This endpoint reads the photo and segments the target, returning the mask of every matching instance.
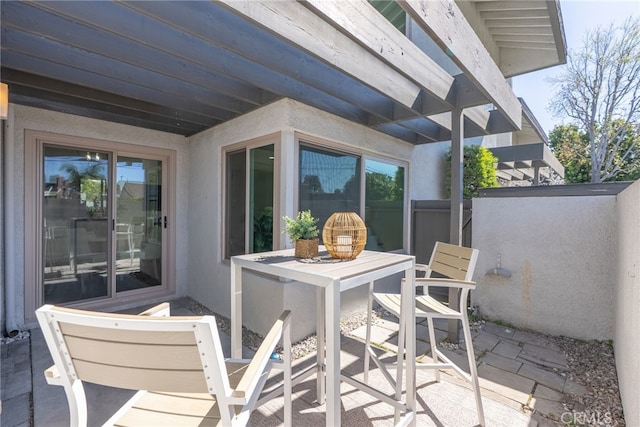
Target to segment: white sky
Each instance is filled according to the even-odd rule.
[[[607,27],[613,22],[620,24],[629,16],[640,16],[640,0],[560,0],[560,6],[563,20],[568,51],[577,51],[581,49],[583,44],[583,38],[587,29],[595,29],[600,26]],[[553,96],[553,87],[545,80],[560,73],[561,65],[551,68],[530,73],[513,79],[513,90],[516,95],[523,98],[534,114],[547,134],[551,131],[556,124],[562,124],[562,118],[555,118],[548,110],[549,103]]]

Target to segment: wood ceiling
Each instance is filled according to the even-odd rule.
[[[182,2],[95,2],[1,1],[1,80],[10,86],[10,102],[189,136],[212,127],[284,97],[288,97],[415,144],[450,139],[449,129],[424,113],[442,113],[448,108],[446,102],[426,96],[417,97],[414,106],[401,105],[387,93],[361,80],[260,25],[221,3],[206,1]],[[470,125],[466,137],[488,132]],[[462,89],[468,85],[464,75],[457,82]],[[479,106],[484,99],[473,99]]]

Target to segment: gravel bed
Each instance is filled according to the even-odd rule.
[[[568,365],[566,370],[556,371],[576,383],[586,387],[587,391],[584,395],[573,395],[565,394],[565,399],[562,403],[568,412],[575,413],[582,426],[625,426],[619,390],[612,343],[607,342],[578,340],[565,337],[556,337],[528,331],[546,339],[558,346],[567,358]],[[312,335],[292,344],[292,356],[294,360],[316,351],[316,336]],[[197,314],[215,314],[220,331],[230,334],[230,320],[211,311],[194,301],[190,309]],[[366,313],[360,313],[341,320],[341,332],[346,335],[351,331],[366,324]],[[261,336],[243,327],[243,345],[255,351],[262,341]],[[381,318],[392,318],[390,314],[380,310],[375,310],[373,316],[374,323]],[[484,326],[485,320],[471,323],[472,330],[480,330]],[[551,424],[564,427],[573,424],[546,418]],[[458,348],[457,344],[442,343],[451,350]]]
[[[567,357],[568,369],[559,373],[572,381],[586,387],[587,393],[583,395],[565,395],[566,399],[563,403],[566,409],[576,414],[576,423],[583,421],[581,425],[596,426],[625,426],[621,399],[619,391],[617,373],[615,365],[614,351],[612,343],[600,341],[585,341],[564,337],[554,337],[544,336],[557,345]],[[554,421],[557,426],[567,426],[561,421]]]

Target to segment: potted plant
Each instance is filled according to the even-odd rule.
[[[283,217],[285,224],[285,231],[289,236],[295,247],[295,256],[299,258],[312,258],[318,256],[319,234],[319,230],[317,226],[318,219],[311,216],[310,210],[298,212],[295,218]]]

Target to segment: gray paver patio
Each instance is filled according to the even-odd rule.
[[[584,386],[565,380],[551,368],[528,361],[522,361],[519,349],[528,349],[545,360],[562,361],[562,355],[540,336],[488,323],[480,331],[476,331],[474,340],[487,426],[518,426],[529,427],[554,425],[539,415],[547,414],[558,419],[563,411],[564,392],[585,393]],[[453,372],[443,371],[440,384],[435,382],[435,373],[431,370],[417,370],[417,417],[419,426],[477,426],[475,402],[470,386]],[[64,394],[61,388],[46,385],[42,372],[52,363],[40,330],[33,330],[30,342],[32,376],[25,374],[20,383],[33,383],[33,426],[68,426],[68,411]],[[387,426],[393,422],[393,409],[343,382],[341,387],[342,415],[343,424],[352,426]],[[316,399],[315,378],[311,377],[294,387],[294,425],[324,426],[324,405],[318,405]],[[100,424],[114,408],[121,405],[133,393],[87,384],[87,397],[89,402],[100,402],[99,406],[90,404],[90,425]],[[362,379],[362,364],[364,329],[360,327],[344,337],[341,360],[342,369]],[[282,398],[272,401],[255,411],[249,423],[253,426],[282,426]],[[398,324],[390,320],[383,320],[374,325],[372,333],[377,339],[395,341]],[[8,421],[6,404],[18,408],[22,401],[15,401],[3,393],[3,427],[18,425],[30,425],[22,420]],[[392,396],[393,390],[377,369],[371,369],[370,384]],[[464,350],[439,347],[466,369],[468,363]],[[172,300],[172,314],[190,314],[188,299]],[[314,363],[315,353],[296,361],[297,368]],[[393,362],[395,344],[387,344],[383,357]],[[19,386],[13,378],[9,380],[3,377],[3,392]],[[444,337],[447,326],[445,322],[437,326],[437,337]],[[427,350],[427,336],[418,336],[418,345]],[[226,350],[230,348],[230,338],[224,333],[220,335]],[[536,353],[532,345],[544,350]],[[127,311],[134,313],[141,310],[136,308]],[[426,333],[425,329],[419,328],[420,333]],[[248,357],[251,351],[244,349]],[[531,408],[539,413],[531,413]]]

